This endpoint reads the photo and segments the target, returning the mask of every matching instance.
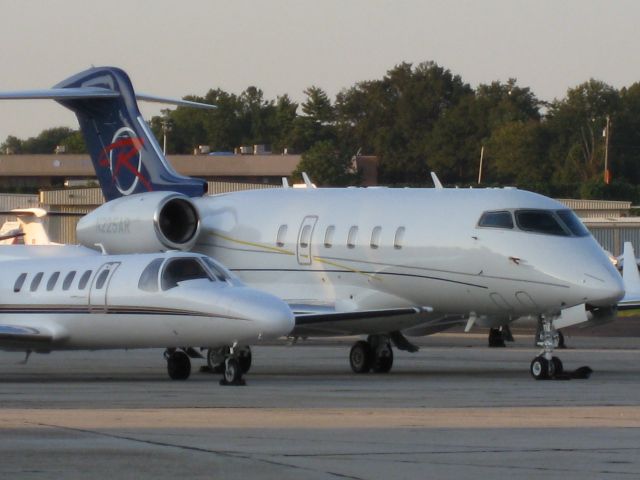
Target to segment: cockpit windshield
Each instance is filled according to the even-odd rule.
[[[545,234],[561,236],[570,236],[570,233],[561,224],[551,211],[539,210],[516,210],[515,212],[516,222],[519,228],[524,231]]]
[[[507,211],[489,211],[483,213],[477,226],[484,227],[512,229],[514,226],[512,217],[511,212]]]
[[[189,257],[184,258],[175,258],[168,261],[164,268],[161,281],[163,290],[167,290],[176,287],[179,282],[196,279],[206,279],[210,281],[214,280],[197,258]]]
[[[207,265],[216,278],[221,281],[225,281],[230,279],[229,275],[224,270],[224,269],[217,265],[214,261],[207,257],[203,257],[204,261]]]
[[[567,209],[565,210],[559,210],[555,212],[564,224],[570,230],[573,235],[580,237],[588,236],[591,234],[588,230],[572,210]]]
[[[478,227],[489,228],[495,228],[525,231],[540,234],[571,237],[583,237],[591,234],[575,214],[574,212],[568,209],[556,210],[530,209],[513,210],[485,211],[478,222]]]

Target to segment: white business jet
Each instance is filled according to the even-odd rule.
[[[289,307],[276,297],[247,287],[220,264],[203,255],[181,252],[128,255],[101,255],[90,249],[70,246],[0,246],[0,263],[3,273],[0,277],[0,349],[44,353],[58,350],[164,348],[169,377],[182,381],[189,377],[191,369],[190,356],[198,356],[197,351],[186,346],[217,347],[242,344],[249,345],[288,334],[295,323]],[[229,383],[238,383],[247,367],[233,351],[226,358],[224,380]]]
[[[47,232],[44,226],[43,219],[48,215],[47,211],[41,208],[19,208],[1,212],[0,215],[11,215],[16,217],[16,221],[7,221],[0,228],[0,245],[22,244],[31,245],[54,245],[57,243],[51,241]],[[68,213],[64,213],[65,216],[69,215],[80,216],[79,214]],[[60,215],[60,212],[54,212],[53,215]]]
[[[250,285],[283,298],[297,315],[293,337],[331,335],[368,335],[351,348],[350,363],[354,372],[389,372],[393,362],[392,346],[411,351],[417,350],[406,337],[431,334],[461,323],[499,328],[524,315],[540,318],[544,326],[544,349],[531,361],[530,372],[536,380],[554,377],[563,369],[562,362],[552,354],[557,343],[556,321],[583,323],[590,315],[611,316],[624,293],[621,278],[595,240],[567,207],[547,197],[515,189],[408,189],[362,188],[330,189],[316,188],[257,190],[207,196],[205,181],[178,175],[170,166],[137,108],[136,99],[159,100],[148,95],[136,94],[125,71],[108,66],[86,70],[47,90],[0,93],[0,99],[52,98],[76,113],[107,203],[79,221],[77,231],[79,240],[88,247],[100,242],[109,253],[149,252],[170,249],[193,250],[216,258]]]

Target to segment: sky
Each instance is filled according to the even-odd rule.
[[[224,0],[110,0],[106,3],[88,0],[26,1],[0,0],[0,91],[49,87],[68,77],[93,65],[115,65],[127,70],[136,89],[145,93],[178,98],[190,94],[204,95],[211,87],[238,94],[252,84],[262,89],[269,100],[286,93],[296,101],[304,100],[304,89],[315,84],[332,96],[360,81],[379,79],[398,63],[433,61],[457,74],[472,86],[516,77],[520,86],[530,88],[542,101],[565,97],[566,90],[594,77],[618,88],[640,81],[640,60],[636,52],[640,43],[640,2],[629,0],[604,1],[584,0],[479,0],[471,1],[393,0]],[[78,128],[73,114],[52,101],[0,101],[0,144],[9,134],[25,138],[57,125]],[[145,118],[158,114],[162,106],[140,106]]]

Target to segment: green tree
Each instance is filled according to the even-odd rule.
[[[302,159],[295,171],[293,173],[293,178],[300,180],[302,172],[306,172],[317,186],[339,186],[352,185],[356,183],[358,179],[358,173],[353,170],[352,154],[347,151],[337,148],[333,142],[329,141],[320,141],[314,145],[302,155]]]
[[[582,182],[603,177],[604,144],[602,133],[605,127],[607,115],[615,116],[620,104],[619,92],[602,81],[591,80],[568,90],[566,98],[552,103],[545,121],[551,135],[551,143],[549,147],[549,155],[555,171],[554,180],[561,183]]]

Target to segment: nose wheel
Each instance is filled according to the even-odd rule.
[[[563,374],[564,370],[563,364],[559,358],[553,355],[554,348],[558,348],[560,338],[559,333],[553,325],[553,319],[548,319],[541,316],[541,326],[539,334],[539,338],[543,348],[539,355],[533,359],[530,365],[530,372],[533,378],[537,380],[544,380],[553,379]]]
[[[225,364],[226,359],[230,356],[231,347],[225,346],[226,347],[213,348],[209,348],[207,352],[207,364],[211,372],[218,373],[224,373],[226,367]],[[245,374],[250,370],[252,363],[252,352],[250,346],[235,347],[236,357],[243,374]]]

